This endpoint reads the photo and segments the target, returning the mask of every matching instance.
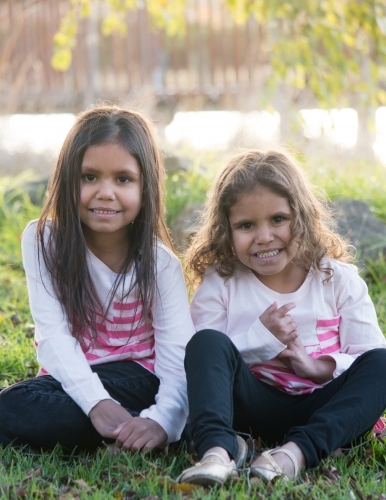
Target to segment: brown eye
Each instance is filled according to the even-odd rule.
[[[85,180],[89,182],[91,182],[95,180],[96,178],[96,176],[92,174],[86,174],[84,177]]]
[[[119,178],[118,176],[118,182],[121,183],[127,183],[131,180],[129,178],[124,176],[120,176]]]

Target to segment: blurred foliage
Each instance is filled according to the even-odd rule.
[[[318,102],[323,106],[365,105],[376,106],[386,104],[386,91],[380,84],[386,77],[386,0],[362,0],[358,2],[350,0],[293,0],[289,1],[275,0],[222,0],[237,23],[244,24],[253,16],[261,27],[261,38],[255,48],[261,52],[260,60],[265,61],[270,67],[267,83],[271,88],[281,85],[287,85],[300,90],[309,89]],[[155,26],[164,30],[170,36],[184,32],[189,0],[148,0],[144,2],[137,0],[70,0],[68,12],[62,20],[58,31],[54,37],[54,52],[51,65],[57,70],[66,71],[71,64],[73,49],[75,45],[78,25],[81,19],[90,15],[92,9],[98,3],[107,7],[101,28],[102,33],[107,36],[116,33],[127,36],[126,15],[127,11],[145,6]]]
[[[386,103],[386,91],[379,85],[386,75],[386,4],[384,0],[362,0],[358,2],[347,0],[294,0],[290,1],[274,0],[225,0],[237,22],[245,22],[251,15],[255,16],[263,29],[262,38],[265,49],[271,56],[272,74],[269,82],[274,85],[285,84],[302,89],[309,88],[320,103],[331,108],[338,102],[340,107],[351,104],[353,96],[357,105],[366,103],[375,106]]]

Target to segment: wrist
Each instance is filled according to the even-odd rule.
[[[333,374],[336,367],[336,361],[332,358],[325,359],[316,359],[314,366],[314,374],[311,379],[315,382],[322,383],[330,382],[333,378]]]

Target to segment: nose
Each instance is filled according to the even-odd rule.
[[[271,242],[274,240],[274,236],[271,228],[268,224],[264,224],[257,227],[256,226],[255,237],[255,242],[260,245],[263,245]]]
[[[102,200],[111,200],[115,199],[115,192],[112,185],[109,181],[104,181],[99,184],[99,188],[96,194],[96,198]]]

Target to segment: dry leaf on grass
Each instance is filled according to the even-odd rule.
[[[321,469],[321,473],[328,478],[329,482],[332,484],[333,484],[338,481],[341,477],[338,471],[335,467],[331,466],[327,467],[322,467]]]
[[[40,468],[36,469],[31,469],[33,468],[29,469],[25,472],[26,476],[22,481],[21,485],[22,484],[24,486],[30,482],[32,480],[37,478],[41,476],[41,470]]]
[[[178,483],[174,480],[168,476],[158,477],[158,485],[164,488],[165,486],[170,490],[183,493],[184,495],[193,493],[193,491],[199,490],[203,490],[202,486],[188,483]]]
[[[90,491],[91,489],[89,485],[83,479],[79,479],[77,480],[73,480],[73,482],[77,484],[80,488],[85,490],[86,491]]]
[[[132,490],[128,490],[128,491],[114,493],[113,497],[119,500],[135,500],[138,498],[138,494],[136,491]]]

